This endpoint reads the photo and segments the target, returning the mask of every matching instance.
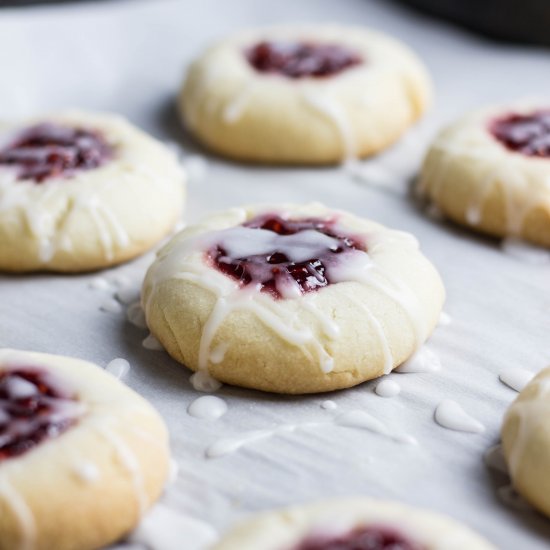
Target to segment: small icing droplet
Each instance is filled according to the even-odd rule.
[[[173,484],[177,480],[179,472],[179,466],[177,462],[173,459],[170,459],[169,470],[167,482],[167,485]]]
[[[219,538],[212,526],[199,520],[175,511],[162,504],[156,504],[145,517],[128,539],[130,543],[157,550],[181,550],[183,540],[186,550],[203,550],[211,546]]]
[[[511,256],[526,263],[534,265],[545,265],[550,263],[550,251],[525,242],[515,237],[510,237],[503,240],[501,244],[501,248],[506,254]]]
[[[119,302],[125,305],[129,305],[139,300],[140,294],[140,290],[130,286],[124,287],[119,289],[116,293],[116,297]]]
[[[327,410],[333,410],[337,409],[338,406],[334,401],[330,400],[326,400],[321,403],[321,408]]]
[[[433,350],[424,345],[404,363],[395,369],[395,372],[402,373],[419,373],[434,372],[441,369],[441,363],[439,358]]]
[[[459,404],[452,400],[446,399],[441,402],[437,407],[435,411],[435,420],[442,427],[453,430],[474,433],[482,433],[485,431],[485,427],[477,420],[467,414]]]
[[[209,393],[217,391],[222,385],[219,381],[215,380],[210,374],[204,371],[199,371],[190,376],[190,381],[194,389],[201,392]]]
[[[160,342],[154,335],[150,334],[142,341],[142,346],[146,349],[156,351],[160,351],[165,350],[163,346]]]
[[[393,397],[399,394],[401,390],[401,388],[398,383],[390,379],[382,379],[377,385],[375,389],[375,393],[380,396],[388,398]]]
[[[97,466],[90,462],[85,461],[75,465],[74,470],[75,473],[80,480],[86,483],[93,483],[99,480],[101,476],[100,472]]]
[[[130,369],[130,363],[126,360],[122,358],[116,358],[107,364],[105,371],[107,371],[119,379],[123,378],[127,374]]]
[[[489,448],[484,455],[484,459],[485,463],[488,467],[498,471],[505,474],[508,474],[508,469],[501,445],[495,445]]]
[[[193,401],[187,410],[188,414],[197,418],[211,420],[216,420],[225,414],[228,409],[226,402],[221,398],[214,396],[202,396]]]
[[[109,282],[105,279],[101,277],[96,277],[89,282],[89,286],[91,289],[98,290],[106,290],[111,288]]]
[[[499,375],[500,381],[512,389],[518,392],[522,391],[525,387],[534,377],[534,373],[520,368],[510,368],[502,371]]]
[[[452,320],[451,316],[444,311],[442,311],[439,318],[438,322],[438,326],[442,327],[451,324]]]
[[[139,301],[136,301],[128,306],[127,311],[127,318],[130,323],[135,326],[139,328],[147,328],[144,312]]]
[[[113,281],[116,287],[123,288],[128,287],[133,285],[132,281],[128,276],[119,274],[113,277]]]
[[[100,306],[100,310],[105,312],[112,313],[116,313],[120,312],[122,308],[121,307],[120,303],[116,300],[112,298],[108,298],[102,302]]]
[[[198,155],[189,155],[183,159],[183,164],[187,174],[189,178],[192,182],[197,182],[203,180],[206,176],[209,168],[208,163],[205,157]]]

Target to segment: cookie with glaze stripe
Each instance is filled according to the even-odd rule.
[[[184,199],[184,174],[173,152],[117,115],[69,111],[42,116],[13,124],[0,126],[0,271],[24,272],[37,270],[75,272],[99,269],[125,261],[145,252],[170,232],[180,217]]]
[[[238,160],[279,164],[327,164],[341,162],[349,158],[371,155],[389,146],[423,114],[430,100],[431,86],[425,68],[413,52],[396,40],[379,32],[361,27],[319,24],[313,25],[271,27],[248,30],[227,38],[207,49],[189,68],[179,98],[179,109],[185,125],[202,143],[215,152]]]
[[[503,449],[507,462],[510,475],[515,489],[531,504],[546,516],[550,517],[550,478],[548,474],[550,467],[550,366],[540,372],[521,392],[509,408],[505,416],[501,432]]]
[[[432,202],[450,219],[480,232],[499,237],[518,237],[550,248],[550,101],[526,101],[486,108],[467,115],[442,130],[431,146],[424,161],[418,185],[418,191]]]
[[[159,496],[166,482],[169,466],[168,433],[161,418],[145,400],[98,366],[73,358],[4,349],[0,351],[0,550],[92,550],[113,543],[134,528],[143,514]]]
[[[303,205],[267,205],[236,208],[213,216],[180,232],[159,252],[143,283],[142,302],[149,328],[173,357],[205,379],[209,376],[226,383],[269,391],[294,394],[330,391],[355,385],[389,372],[410,357],[427,339],[438,320],[444,299],[444,288],[436,269],[421,253],[413,235],[388,229],[374,222],[317,204]]]
[[[212,550],[353,550],[357,549],[380,550],[497,550],[494,546],[472,530],[456,521],[443,515],[394,502],[358,497],[328,500],[265,513],[243,522],[228,533]]]

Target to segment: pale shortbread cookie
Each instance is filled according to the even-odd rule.
[[[541,371],[522,391],[509,408],[505,417],[502,429],[502,443],[513,485],[527,501],[550,518],[550,367]]]
[[[168,434],[161,418],[145,400],[96,365],[72,358],[11,350],[0,350],[0,550],[93,550],[114,542],[133,528],[144,513],[159,496],[166,481],[169,468]]]
[[[330,500],[264,513],[240,524],[226,535],[212,550],[329,550],[333,548],[361,548],[379,550],[390,548],[400,548],[411,550],[497,550],[494,546],[469,528],[443,515],[393,502],[360,497]]]
[[[546,104],[529,101],[487,108],[468,115],[445,128],[434,141],[425,159],[420,178],[418,190],[436,205],[444,215],[457,222],[482,232],[499,237],[516,236],[541,245],[550,246],[550,102]],[[534,124],[526,116],[545,112],[542,120]]]
[[[233,209],[213,216],[179,233],[159,252],[144,281],[142,299],[148,326],[171,355],[204,378],[209,375],[226,383],[269,391],[294,394],[330,391],[349,387],[389,372],[408,358],[424,343],[438,320],[444,298],[444,288],[437,271],[419,251],[417,241],[409,234],[391,230],[371,221],[315,204],[306,206],[286,205],[251,206]],[[277,218],[282,225],[302,224],[323,226],[321,232],[311,229],[284,236],[272,230],[244,227],[242,223],[273,224]],[[252,258],[251,264],[239,267],[239,259]],[[353,248],[353,242],[369,251]]]
[[[46,115],[14,125],[0,126],[0,271],[28,271],[41,270],[74,272],[99,269],[127,260],[146,251],[171,231],[181,215],[184,197],[184,175],[175,155],[160,143],[116,115],[70,111],[62,113]],[[13,147],[17,142],[30,138],[32,147]],[[70,136],[71,132],[85,136]],[[68,141],[65,147],[61,146],[63,140]],[[70,170],[62,172],[68,164]]]
[[[286,26],[258,29],[241,32],[211,47],[192,64],[186,76],[179,100],[179,107],[185,124],[198,139],[214,151],[229,157],[251,162],[305,164],[327,164],[374,154],[394,142],[426,110],[431,94],[431,85],[426,71],[420,61],[405,45],[381,33],[366,28],[318,24],[305,26]],[[250,63],[247,55],[254,46],[264,42],[274,44],[284,52],[299,44],[329,46],[329,53],[319,53],[318,59],[307,58],[307,52],[299,52],[300,59],[285,66],[287,71],[320,70],[331,64],[337,68],[336,73],[323,76],[290,77],[274,70],[259,71]],[[332,46],[344,48],[346,52],[330,51]],[[271,57],[279,58],[278,49]]]

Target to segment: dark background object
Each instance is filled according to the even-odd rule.
[[[435,16],[447,19],[462,26],[492,38],[530,43],[550,45],[550,0],[397,0]]]

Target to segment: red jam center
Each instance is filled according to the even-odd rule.
[[[78,403],[74,397],[67,394],[50,374],[31,368],[23,367],[0,372],[0,461],[18,456],[30,450],[46,439],[57,437],[76,422],[78,407]]]
[[[309,537],[293,550],[423,550],[420,545],[408,539],[397,531],[386,527],[377,527],[370,526],[366,527],[359,527],[346,534],[333,537],[325,536]]]
[[[493,121],[490,125],[490,130],[494,137],[511,150],[525,155],[546,158],[550,157],[550,109],[537,111],[530,114],[511,114]]]
[[[361,64],[362,60],[358,53],[337,44],[293,43],[264,41],[257,44],[246,51],[246,55],[250,64],[257,70],[261,72],[278,73],[291,78],[318,77],[331,76],[351,67]]]
[[[289,287],[297,289],[298,294],[317,290],[332,283],[327,267],[336,265],[346,253],[358,250],[365,251],[366,247],[357,237],[345,234],[336,227],[336,221],[313,218],[297,220],[287,220],[276,214],[267,214],[253,219],[235,230],[264,230],[255,234],[249,232],[232,234],[230,229],[208,252],[209,259],[221,272],[237,280],[242,287],[251,285],[278,298],[283,298],[289,296],[282,290]]]
[[[0,151],[0,165],[16,167],[18,179],[33,179],[37,184],[48,179],[61,176],[68,177],[81,170],[90,170],[101,166],[113,156],[113,150],[98,133],[83,129],[63,126],[51,123],[44,123],[28,128],[7,147]]]

